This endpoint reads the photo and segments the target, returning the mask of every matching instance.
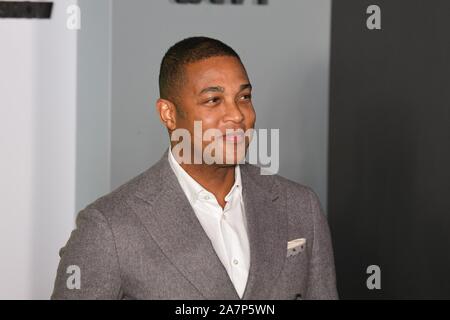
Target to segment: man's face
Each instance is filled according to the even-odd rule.
[[[221,56],[210,58],[186,65],[185,70],[185,81],[178,95],[178,102],[181,113],[176,115],[176,128],[184,128],[190,132],[192,138],[192,149],[195,153],[204,155],[209,153],[204,152],[208,145],[222,149],[223,157],[221,163],[230,164],[230,158],[233,164],[240,162],[244,158],[250,139],[238,134],[228,134],[236,129],[243,133],[254,127],[256,117],[251,98],[251,85],[245,70],[239,60],[235,57]],[[198,139],[198,130],[194,131],[194,121],[201,121],[203,132],[209,129],[218,129],[219,136],[207,141],[203,141],[201,147],[197,144],[194,149],[194,139]]]

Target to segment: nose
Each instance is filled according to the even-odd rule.
[[[239,106],[236,102],[233,102],[226,104],[226,108],[225,112],[224,121],[231,121],[236,123],[240,123],[244,120],[244,116]]]

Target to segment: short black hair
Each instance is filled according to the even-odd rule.
[[[196,37],[189,37],[178,42],[168,49],[161,62],[159,77],[159,82],[160,98],[170,100],[177,106],[177,97],[176,93],[181,86],[183,81],[184,67],[187,64],[197,62],[204,59],[219,56],[229,56],[237,58],[241,62],[239,55],[231,47],[216,39],[200,36]]]

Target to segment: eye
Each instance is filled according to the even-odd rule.
[[[241,96],[240,100],[248,101],[251,100],[252,96],[251,94],[247,94],[242,96]]]
[[[220,100],[220,98],[218,97],[213,97],[205,101],[206,104],[215,104],[219,102]]]

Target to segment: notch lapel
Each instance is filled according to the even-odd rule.
[[[169,165],[166,152],[157,165],[156,173],[148,180],[147,185],[160,183],[160,190],[147,190],[136,192],[137,197],[145,201],[133,204],[137,214],[147,230],[169,260],[200,293],[206,299],[228,299],[233,300],[239,297],[223,265],[219,259],[209,239],[197,218],[176,177]]]
[[[249,275],[245,292],[242,299],[262,300],[271,298],[271,291],[277,278],[280,273],[286,258],[287,234],[287,216],[284,198],[279,193],[279,185],[275,182],[271,185],[266,183],[275,180],[266,178],[267,182],[254,175],[259,175],[259,169],[246,164],[241,166],[243,189],[243,195],[247,220],[251,259]]]

